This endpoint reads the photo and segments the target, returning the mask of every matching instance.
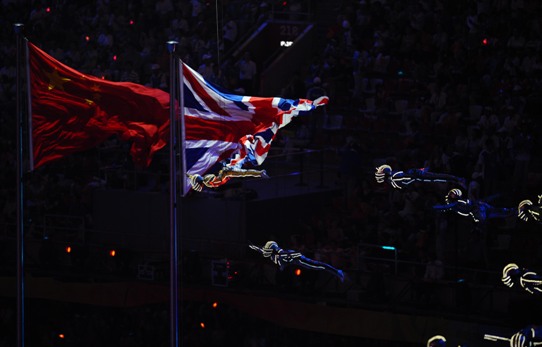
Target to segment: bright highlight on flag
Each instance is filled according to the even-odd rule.
[[[294,117],[309,113],[318,107],[328,104],[328,97],[322,97],[315,100],[299,99],[294,100],[277,97],[262,97],[237,95],[226,92],[221,88],[210,83],[190,67],[183,63],[182,68],[184,119],[185,138],[184,145],[187,176],[184,180],[184,193],[191,188],[201,191],[203,187],[215,188],[221,186],[233,177],[266,177],[265,170],[255,170],[266,158],[271,145],[277,134],[278,130],[290,123]]]
[[[128,82],[112,82],[81,73],[63,64],[44,52],[32,43],[28,43],[28,48],[32,125],[33,155],[34,168],[68,155],[95,147],[113,135],[117,135],[122,141],[128,141],[132,143],[130,151],[135,164],[139,166],[148,166],[152,160],[153,154],[167,144],[169,129],[169,94],[163,91]]]

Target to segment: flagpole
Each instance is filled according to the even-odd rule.
[[[180,194],[182,198],[187,194],[188,190],[186,175],[186,167],[185,144],[185,123],[184,100],[184,80],[183,63],[181,59],[177,59],[179,79],[179,102],[180,114],[178,128],[178,134],[180,134],[180,139],[179,143],[178,148],[180,154],[179,163],[182,182],[180,186],[181,191]]]
[[[21,65],[23,44],[23,37],[22,33],[24,25],[17,22],[14,26],[14,30],[16,34],[17,47],[16,54],[16,110],[17,134],[16,138],[17,154],[16,184],[17,184],[17,273],[17,346],[24,347],[25,343],[25,320],[24,299],[25,295],[24,256],[24,229],[23,190],[24,188],[22,175],[23,173],[23,126],[21,82]]]
[[[179,311],[178,298],[179,294],[178,285],[178,241],[177,218],[177,176],[176,153],[177,144],[176,137],[177,125],[176,118],[176,105],[175,101],[176,91],[176,66],[174,53],[178,42],[174,41],[168,41],[167,44],[170,55],[170,136],[169,145],[170,143],[170,168],[169,179],[170,185],[169,189],[170,199],[170,291],[170,347],[179,347]]]
[[[26,91],[27,99],[26,97],[27,105],[26,109],[27,111],[27,141],[28,157],[29,161],[27,170],[31,172],[34,170],[33,140],[32,136],[33,132],[32,121],[32,97],[31,90],[30,67],[28,41],[25,37],[24,40],[24,48],[25,56],[26,76],[27,86]]]

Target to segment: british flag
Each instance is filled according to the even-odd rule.
[[[222,91],[220,87],[210,83],[189,66],[183,63],[182,68],[184,119],[184,142],[186,178],[184,182],[184,193],[191,189],[190,176],[198,175],[202,176],[219,170],[224,167],[241,168],[245,165],[260,166],[266,158],[272,142],[275,138],[279,129],[291,122],[294,117],[305,114],[328,103],[328,97],[321,97],[313,101],[305,99],[286,99],[279,97],[262,97],[237,95]]]

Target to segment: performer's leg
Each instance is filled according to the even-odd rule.
[[[267,178],[269,177],[266,172],[265,170],[246,169],[237,169],[233,168],[229,170],[225,169],[221,170],[221,175],[225,176],[226,177],[256,177]]]
[[[341,281],[341,282],[344,281],[344,274],[342,270],[337,269],[330,265],[326,263],[318,261],[308,258],[304,256],[300,256],[302,257],[298,258],[298,263],[305,268],[317,270],[323,270],[328,272],[338,277]]]
[[[436,173],[428,172],[424,171],[421,175],[422,178],[437,182],[445,182],[454,183],[458,184],[463,187],[466,188],[466,182],[464,178],[462,178],[455,176],[443,173]]]
[[[498,208],[492,207],[487,209],[487,218],[506,218],[511,216],[515,214],[515,209],[511,208]]]

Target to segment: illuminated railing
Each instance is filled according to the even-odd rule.
[[[399,274],[398,273],[398,252],[397,248],[393,246],[383,245],[378,245],[361,243],[358,247],[359,247],[358,253],[360,258],[371,259],[371,257],[363,256],[364,252],[360,249],[369,248],[373,248],[393,252],[394,272],[395,275]],[[375,259],[379,259],[377,260],[385,259],[387,258],[372,258]],[[360,259],[361,263],[362,259]]]

